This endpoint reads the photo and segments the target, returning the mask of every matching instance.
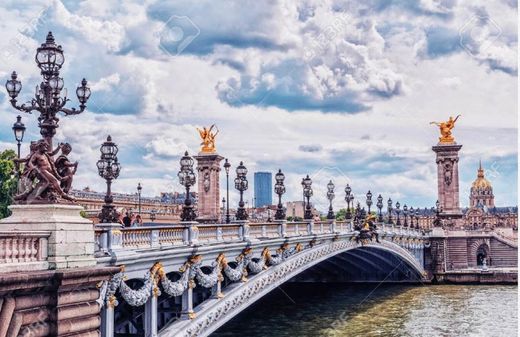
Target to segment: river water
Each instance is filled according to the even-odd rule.
[[[517,285],[379,285],[375,284],[353,285],[320,283],[314,284],[289,283],[281,286],[237,316],[214,333],[212,337],[244,336],[253,337],[277,337],[281,336],[300,337],[322,337],[423,336],[459,336],[510,337],[517,336],[518,322]]]

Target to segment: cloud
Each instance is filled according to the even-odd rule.
[[[312,152],[320,152],[323,148],[321,145],[317,144],[313,144],[311,145],[301,145],[297,148],[301,151],[304,152],[314,153]]]
[[[66,106],[78,105],[74,95],[75,87],[84,76],[93,90],[87,110],[79,116],[60,117],[56,141],[68,141],[73,147],[71,159],[81,162],[74,185],[78,187],[89,185],[103,191],[105,182],[97,176],[95,164],[99,157],[99,146],[109,133],[119,146],[123,169],[113,188],[118,191],[134,193],[138,181],[142,181],[148,195],[180,188],[175,180],[179,158],[186,149],[192,154],[198,151],[200,141],[194,127],[216,123],[221,131],[217,139],[217,151],[235,165],[242,160],[251,172],[283,170],[287,178],[287,192],[283,200],[301,200],[301,177],[318,172],[323,177],[315,181],[316,198],[323,198],[324,182],[333,179],[337,186],[336,208],[342,206],[342,190],[347,179],[360,197],[369,189],[375,193],[421,207],[433,205],[436,199],[435,164],[431,146],[437,142],[438,132],[429,122],[444,120],[451,114],[463,114],[453,134],[463,146],[460,159],[461,191],[474,177],[474,164],[479,157],[500,163],[500,175],[492,179],[499,204],[510,204],[516,201],[517,167],[512,163],[517,154],[517,53],[517,18],[511,2],[437,1],[348,1],[301,1],[200,3],[178,2],[84,2],[36,1],[29,4],[7,3],[0,10],[0,19],[4,22],[1,78],[7,79],[11,70],[17,70],[23,85],[20,101],[28,100],[35,85],[41,80],[34,62],[34,53],[50,29],[65,51],[66,62],[62,72],[71,100]],[[18,113],[2,93],[0,97],[0,119],[6,122],[0,130],[0,147],[13,148],[11,125]],[[39,138],[36,115],[23,115],[28,130],[21,151],[26,154],[28,141]],[[201,33],[190,40],[189,26],[166,24],[172,16],[188,17]],[[471,21],[476,14],[485,14],[501,28],[499,37],[488,26],[492,21]],[[478,28],[473,35],[459,32],[469,24]],[[470,37],[468,50],[460,42],[461,35]],[[231,190],[232,205],[239,195]],[[252,186],[245,197],[252,198]]]

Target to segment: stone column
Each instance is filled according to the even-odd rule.
[[[148,300],[145,304],[145,337],[157,337],[158,306],[158,302],[159,290],[155,284],[152,289],[152,294]]]
[[[202,221],[211,221],[218,222],[221,218],[221,212],[220,207],[221,203],[220,196],[220,161],[224,158],[217,154],[213,154],[199,153],[199,155],[193,157],[197,160],[198,182],[198,204],[197,202],[198,219]]]
[[[462,213],[459,204],[459,186],[458,163],[459,158],[458,153],[462,146],[455,143],[449,144],[439,144],[431,148],[436,154],[436,159],[438,175],[438,199],[442,210],[440,214],[441,218],[446,218],[450,217],[454,219],[462,218]]]

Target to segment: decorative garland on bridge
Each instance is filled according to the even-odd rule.
[[[287,242],[276,250],[276,254],[272,255],[267,246],[263,249],[259,258],[252,258],[252,248],[245,248],[235,260],[237,264],[234,268],[230,266],[224,254],[220,253],[213,263],[210,273],[204,273],[202,269],[202,255],[196,255],[189,258],[179,270],[181,272],[180,277],[176,282],[169,279],[161,263],[157,262],[152,267],[143,277],[144,284],[138,289],[134,290],[125,283],[124,265],[120,272],[113,276],[110,281],[104,281],[101,287],[99,303],[114,307],[119,304],[115,295],[117,291],[130,306],[141,306],[146,303],[152,294],[157,297],[161,295],[158,285],[159,283],[166,294],[173,297],[180,296],[189,288],[195,288],[197,284],[204,288],[212,288],[219,282],[223,281],[223,273],[232,282],[242,281],[247,282],[248,271],[252,274],[257,274],[270,266],[274,266],[283,262],[293,255],[316,245],[316,240],[312,240],[309,244],[304,247],[299,243],[290,248]],[[407,239],[403,237],[395,236],[390,240],[404,248],[418,248],[423,241],[419,239]],[[356,237],[352,237],[349,242],[356,241]]]

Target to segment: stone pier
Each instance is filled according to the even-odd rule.
[[[447,144],[440,143],[432,147],[432,150],[437,154],[436,159],[438,175],[438,199],[440,204],[441,212],[440,214],[442,218],[458,219],[462,217],[462,214],[459,203],[459,184],[458,163],[459,159],[458,152],[463,146],[455,143]]]
[[[220,163],[223,157],[215,153],[207,153],[201,152],[199,155],[194,157],[197,161],[198,181],[198,205],[197,209],[198,215],[198,220],[205,222],[214,222],[219,221],[221,216],[220,203]]]
[[[10,217],[0,220],[0,337],[13,336],[99,336],[101,323],[98,285],[119,271],[119,267],[97,267],[94,255],[94,230],[92,222],[79,216],[83,208],[75,205],[51,204],[49,205],[16,205],[10,206],[12,213]]]

